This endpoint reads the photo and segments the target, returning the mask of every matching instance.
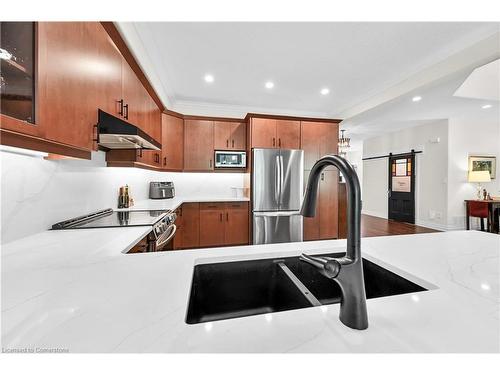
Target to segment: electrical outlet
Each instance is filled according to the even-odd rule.
[[[435,216],[437,219],[441,219],[442,217],[442,213],[440,212],[436,212]]]

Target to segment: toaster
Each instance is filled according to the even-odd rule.
[[[149,197],[151,199],[164,199],[173,198],[175,195],[174,183],[172,182],[150,182]]]

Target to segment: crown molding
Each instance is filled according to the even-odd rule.
[[[301,111],[278,108],[271,108],[259,107],[212,103],[208,102],[195,101],[175,100],[172,107],[170,109],[176,112],[186,115],[216,117],[227,117],[243,119],[250,113],[257,113],[261,115],[279,115],[284,116],[325,119],[330,121],[331,117],[327,113],[307,111]]]

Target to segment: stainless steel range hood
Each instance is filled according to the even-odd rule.
[[[136,126],[103,111],[99,109],[98,112],[98,145],[108,149],[137,149],[160,150],[162,145]]]

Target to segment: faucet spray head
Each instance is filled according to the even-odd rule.
[[[307,187],[301,209],[300,214],[305,217],[314,217],[316,213],[316,206],[318,191],[318,177],[314,178],[311,174],[307,183]]]

